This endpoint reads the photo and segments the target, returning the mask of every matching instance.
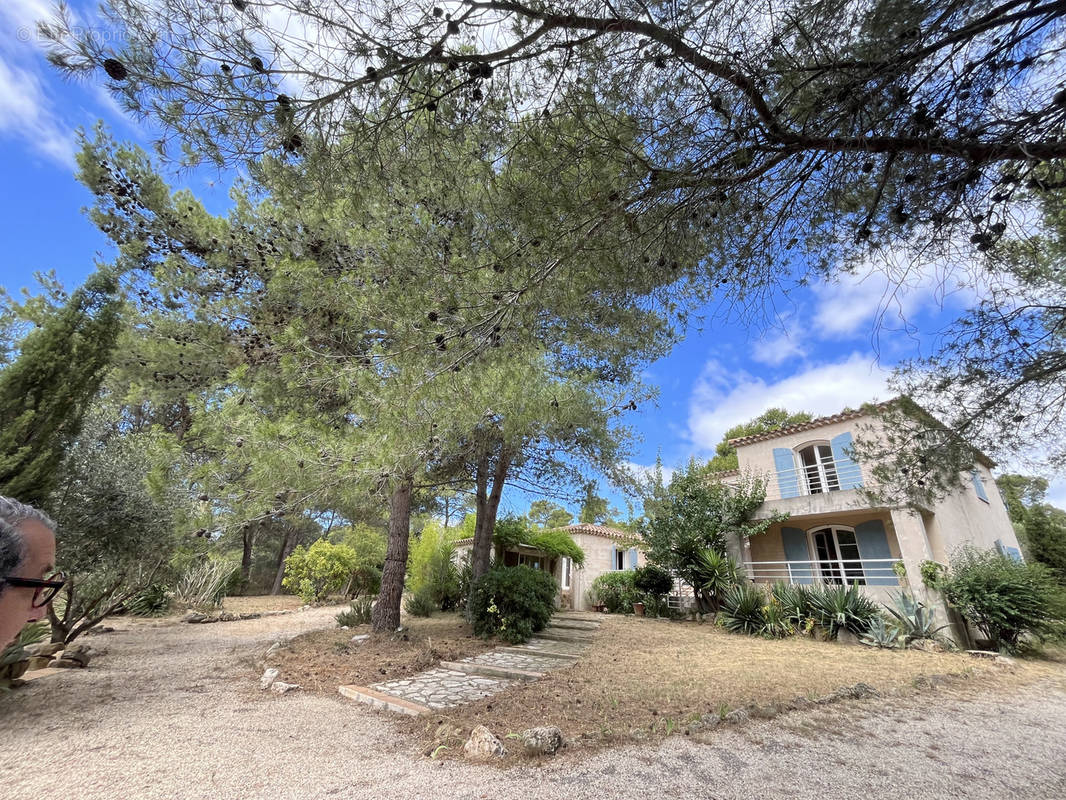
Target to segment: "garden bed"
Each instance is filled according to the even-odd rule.
[[[1019,663],[1009,667],[959,653],[879,650],[871,647],[818,641],[802,636],[773,640],[728,633],[715,625],[603,615],[599,637],[576,664],[532,683],[516,685],[486,700],[404,723],[428,743],[442,720],[466,732],[481,723],[501,738],[537,725],[557,725],[567,738],[593,745],[659,736],[683,731],[703,714],[723,716],[733,709],[754,708],[754,716],[771,716],[799,699],[805,702],[832,696],[842,688],[864,683],[884,695],[912,692],[920,688],[984,678],[998,682],[1054,677],[1066,684],[1066,662]]]
[[[366,685],[409,676],[434,666],[442,660],[454,661],[492,649],[496,643],[485,641],[473,635],[469,625],[458,614],[441,614],[428,618],[405,617],[403,623],[406,629],[404,633],[373,635],[361,644],[352,643],[351,637],[370,633],[369,625],[343,630],[338,629],[316,632],[297,637],[270,658],[269,664],[280,669],[284,681],[298,684],[306,690],[335,695],[339,685]]]

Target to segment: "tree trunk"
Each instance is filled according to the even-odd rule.
[[[492,545],[492,526],[487,524],[489,516],[488,505],[489,456],[487,452],[482,454],[477,463],[475,479],[476,487],[476,508],[475,531],[471,551],[471,568],[472,582],[476,580],[488,570]]]
[[[410,517],[413,482],[409,477],[403,479],[393,492],[390,501],[389,534],[380,592],[372,613],[372,631],[377,632],[391,632],[400,627],[400,614],[410,535]]]
[[[250,580],[250,573],[252,562],[252,552],[257,531],[258,525],[247,523],[242,530],[242,540],[241,579],[242,587],[246,590]]]
[[[270,595],[279,595],[282,591],[282,583],[284,576],[285,562],[295,545],[296,529],[287,525],[279,553],[275,577]]]

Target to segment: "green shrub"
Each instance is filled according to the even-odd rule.
[[[963,616],[989,639],[993,648],[1016,652],[1024,646],[1024,639],[1028,636],[1043,640],[1060,632],[1065,613],[1062,591],[1047,568],[1041,564],[1016,561],[993,550],[984,551],[966,545],[954,553],[951,559],[949,575],[943,580],[941,589],[945,597]]]
[[[335,616],[339,626],[353,627],[369,623],[371,619],[372,609],[375,598],[371,595],[364,595],[351,600],[349,608],[341,612]]]
[[[669,571],[657,565],[651,564],[646,566],[637,568],[634,572],[634,584],[635,588],[650,595],[659,596],[665,595],[672,591],[674,584],[674,579]]]
[[[283,582],[284,587],[298,594],[305,603],[313,603],[322,601],[331,593],[340,590],[354,571],[358,559],[354,550],[346,545],[335,545],[324,539],[320,539],[307,548],[298,545],[286,560]]]
[[[771,595],[782,608],[786,619],[796,627],[802,627],[811,616],[810,596],[812,592],[808,586],[790,584],[779,580],[771,586]]]
[[[674,589],[674,579],[671,573],[664,568],[653,564],[645,566],[637,568],[634,572],[634,587],[647,598],[648,612],[656,617],[665,615],[668,611],[664,597]]]
[[[763,631],[766,621],[763,608],[766,604],[766,597],[760,587],[752,583],[740,583],[726,589],[721,597],[719,621],[728,631],[753,635],[760,635]]]
[[[452,533],[436,523],[426,527],[413,547],[408,570],[408,587],[412,596],[425,596],[439,610],[447,611],[456,608],[460,601],[462,592],[460,584],[459,568],[454,564],[455,546],[450,537]]]
[[[224,597],[232,576],[239,568],[235,562],[223,560],[204,560],[190,566],[177,581],[174,592],[174,600],[181,606],[206,611],[220,606]]]
[[[645,602],[645,595],[635,587],[635,571],[631,570],[605,572],[594,580],[590,589],[590,598],[597,604],[601,604],[605,606],[608,613],[630,613],[634,602]]]
[[[727,592],[739,582],[739,570],[735,561],[724,552],[713,549],[706,549],[700,553],[692,568],[698,602],[708,607],[701,610],[717,611],[721,606],[722,599]]]
[[[762,607],[763,624],[758,633],[768,638],[783,638],[791,635],[795,632],[795,628],[789,619],[787,611],[771,593]]]
[[[845,629],[857,635],[868,632],[870,621],[881,615],[878,605],[862,593],[857,585],[845,586],[821,586],[813,589],[810,593],[810,602],[811,614],[816,623],[824,630],[827,639],[836,639],[840,631]]]
[[[171,601],[165,586],[158,584],[151,584],[126,602],[125,607],[127,612],[132,615],[143,617],[160,616],[166,614],[170,607]],[[239,574],[235,570],[234,574]]]
[[[940,590],[943,581],[946,574],[946,568],[941,564],[935,561],[929,560],[923,560],[920,565],[920,573],[923,584],[927,587],[934,590]]]
[[[418,617],[430,617],[438,608],[430,589],[424,586],[415,592],[408,595],[404,602],[404,607],[408,614]]]
[[[473,586],[470,605],[471,621],[475,634],[487,638],[493,635],[511,644],[524,642],[546,626],[553,612],[557,586],[551,574],[524,566],[512,567],[495,567],[481,576]]]

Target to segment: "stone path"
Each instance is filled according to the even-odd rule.
[[[519,681],[535,680],[549,671],[570,666],[587,649],[599,627],[599,622],[574,614],[555,616],[552,624],[536,638],[517,646],[500,648],[455,662],[443,662],[438,666],[407,679],[387,681],[367,686],[340,686],[339,690],[342,695],[373,706],[411,715],[426,713],[478,700],[496,693]]]

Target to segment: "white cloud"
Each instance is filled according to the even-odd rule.
[[[694,388],[689,406],[689,437],[698,449],[709,452],[720,442],[725,431],[735,425],[746,421],[773,407],[782,407],[794,412],[804,410],[819,416],[837,413],[846,407],[857,407],[865,402],[887,399],[889,393],[887,385],[888,370],[878,365],[871,357],[854,353],[842,361],[808,365],[800,372],[773,383],[745,372],[728,369],[715,360],[708,362]]]
[[[0,135],[21,140],[39,153],[68,167],[73,168],[75,147],[71,127],[60,118],[49,99],[38,74],[30,69],[20,67],[0,54]]]
[[[965,302],[972,300],[974,290],[961,288],[973,280],[952,268],[932,265],[917,269],[904,268],[897,264],[893,267],[866,267],[854,274],[841,274],[837,280],[817,284],[812,287],[817,303],[811,328],[812,333],[823,339],[852,337],[865,328],[870,334],[883,329],[896,330],[911,328],[921,311],[942,308],[949,299]]]
[[[0,11],[0,25],[3,29],[0,39],[0,137],[20,140],[38,153],[67,167],[73,168],[75,148],[72,126],[62,118],[51,99],[41,68],[51,69],[44,63],[37,45],[36,22],[51,16],[53,10],[48,0],[6,0]]]
[[[772,366],[779,366],[787,361],[805,358],[807,352],[801,343],[802,336],[795,323],[793,315],[786,315],[778,318],[778,324],[764,331],[760,339],[752,344],[751,356],[755,361]]]

